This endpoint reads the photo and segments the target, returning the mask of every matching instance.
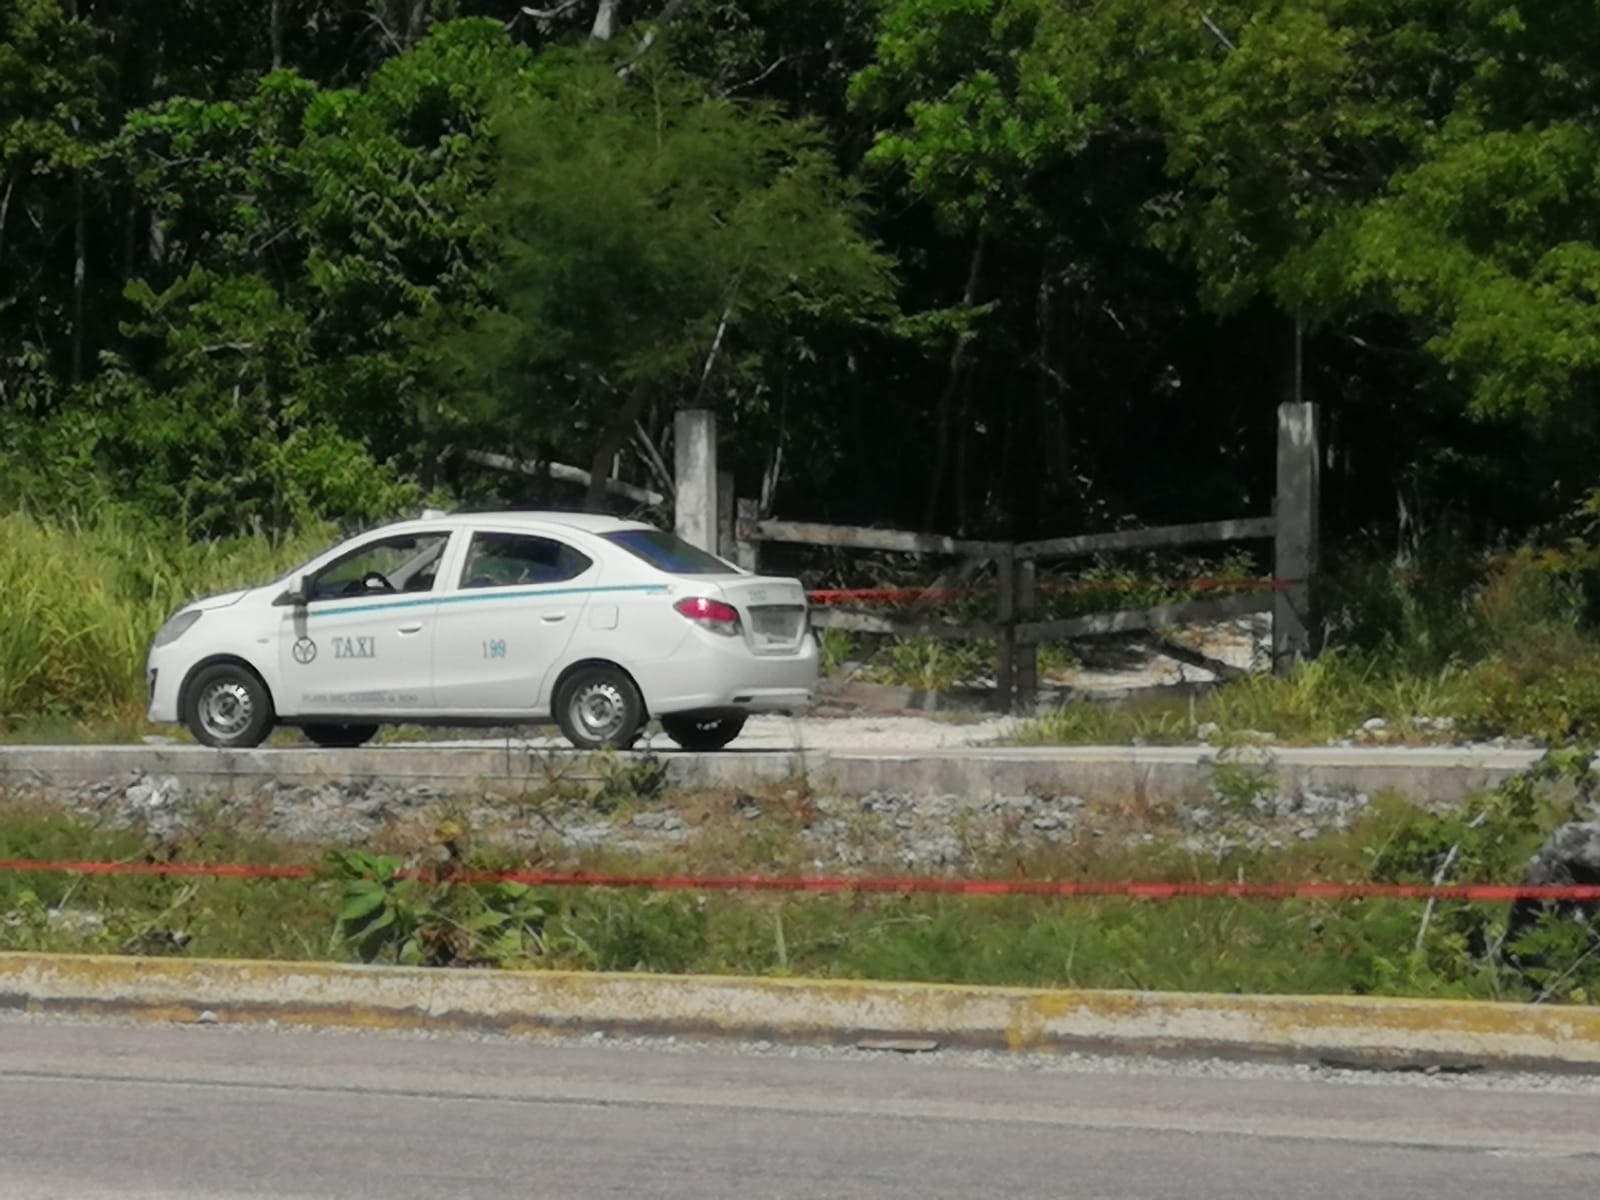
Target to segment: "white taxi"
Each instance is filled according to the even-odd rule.
[[[349,539],[270,584],[198,600],[175,613],[155,635],[147,658],[150,721],[185,724],[204,745],[254,747],[278,724],[296,726],[320,746],[360,746],[384,723],[475,725],[555,721],[575,747],[629,747],[652,717],[684,749],[718,749],[737,738],[750,712],[789,712],[809,704],[819,673],[803,587],[794,579],[755,576],[654,526],[578,512],[439,514],[388,525]]]

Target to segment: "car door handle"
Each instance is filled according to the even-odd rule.
[[[540,618],[541,622],[547,624],[556,624],[566,619],[567,613],[557,613],[555,614],[542,614]]]
[[[423,627],[423,622],[416,622],[400,626],[398,630],[401,634],[406,635],[413,634],[421,631]]]

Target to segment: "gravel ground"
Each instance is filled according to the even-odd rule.
[[[1363,791],[1278,793],[1265,775],[1218,773],[1206,802],[1135,807],[1123,796],[1091,797],[1057,794],[915,796],[881,789],[857,796],[808,793],[795,784],[761,790],[642,796],[604,781],[561,782],[522,796],[483,791],[455,796],[434,787],[367,780],[308,785],[267,782],[251,792],[225,794],[192,789],[176,777],[132,776],[13,792],[14,797],[60,807],[97,822],[144,826],[155,839],[166,840],[221,826],[303,844],[416,847],[443,816],[464,820],[476,838],[554,861],[597,850],[626,855],[679,854],[718,840],[735,856],[740,845],[757,837],[790,868],[956,871],[980,868],[1004,856],[1078,844],[1104,849],[1171,843],[1196,856],[1223,855],[1238,848],[1273,849],[1347,830],[1371,803]]]

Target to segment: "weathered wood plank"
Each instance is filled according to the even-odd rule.
[[[1036,620],[1038,613],[1037,562],[1032,559],[1016,559],[1014,563],[1016,603],[1016,619],[1020,626]],[[1030,711],[1037,696],[1038,682],[1038,657],[1037,644],[1018,640],[1016,650],[1016,696],[1022,711]]]
[[[812,608],[810,615],[812,627],[905,637],[925,636],[955,641],[975,641],[1001,638],[1002,630],[998,625],[987,623],[956,625],[941,622],[891,618],[858,611],[829,608]]]
[[[1009,549],[1009,543],[964,540],[929,534],[870,528],[787,521],[766,520],[756,522],[740,534],[750,540],[911,553],[928,553],[975,557],[994,557]]]
[[[1017,641],[1022,644],[1035,643],[1149,630],[1187,623],[1227,619],[1258,612],[1270,611],[1274,605],[1274,595],[1270,591],[1185,602],[1142,610],[1128,610],[1018,625]]]
[[[996,699],[1002,712],[1013,712],[1016,697],[1016,661],[1019,648],[1015,639],[1016,610],[1016,562],[1010,554],[1005,554],[998,561],[998,621],[1005,634],[997,643],[996,684]]]
[[[463,452],[463,457],[476,464],[498,470],[536,477],[546,468],[551,478],[588,487],[593,479],[590,472],[570,465],[553,462],[546,464],[528,460],[520,460],[494,452],[470,449]],[[643,504],[660,507],[665,504],[666,498],[660,493],[615,479],[606,479],[602,485],[605,490]]]
[[[1276,523],[1273,517],[1262,517],[1144,528],[1103,534],[1081,535],[1019,543],[1014,548],[1018,558],[1062,558],[1133,549],[1202,544],[1270,538],[1275,535]]]

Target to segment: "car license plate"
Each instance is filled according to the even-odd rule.
[[[751,628],[757,641],[764,644],[791,644],[797,641],[802,631],[804,608],[800,606],[761,606],[750,608]]]

